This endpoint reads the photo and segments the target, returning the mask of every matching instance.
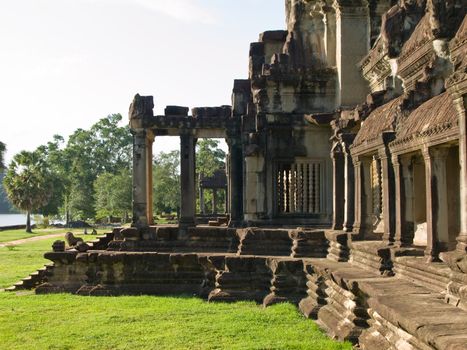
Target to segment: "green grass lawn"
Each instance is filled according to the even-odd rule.
[[[39,296],[29,293],[15,293],[0,292],[0,349],[204,349],[320,349],[324,350],[353,349],[349,343],[338,343],[327,338],[312,321],[302,317],[294,306],[286,303],[265,309],[251,302],[244,302],[232,304],[206,302],[197,298],[187,297],[81,297],[67,294]],[[0,288],[9,286],[47,262],[42,256],[48,250],[55,239],[46,239],[9,248],[0,248]]]
[[[55,295],[43,296],[27,295],[17,296],[0,292],[0,348],[5,349],[320,349],[324,350],[351,349],[351,345],[335,342],[326,338],[313,322],[302,317],[291,304],[283,304],[264,309],[253,303],[245,302],[232,304],[218,303],[208,303],[195,298],[169,297],[79,297],[71,295]]]
[[[84,229],[77,229],[55,228],[50,228],[46,229],[34,229],[32,233],[28,233],[23,229],[12,230],[0,231],[0,243],[5,242],[17,240],[46,235],[55,234],[65,233],[69,231],[78,234],[82,234],[84,231]],[[102,234],[106,232],[110,232],[112,229],[97,229],[98,234]],[[89,234],[93,229],[88,229]]]

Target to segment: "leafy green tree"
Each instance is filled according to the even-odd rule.
[[[43,158],[39,152],[30,152],[24,151],[14,156],[9,166],[4,179],[4,184],[7,195],[13,205],[27,213],[26,232],[32,232],[31,227],[30,214],[34,211],[47,204],[50,198],[52,191],[52,186],[50,174]]]
[[[71,217],[82,219],[92,218],[96,215],[95,190],[94,182],[101,173],[117,174],[123,169],[129,169],[131,163],[132,145],[132,138],[128,126],[118,126],[122,119],[121,114],[114,114],[101,119],[88,130],[78,129],[71,135],[65,147],[57,153],[53,153],[54,157],[53,163],[57,164],[57,168],[60,175],[63,189],[62,196],[63,209],[68,223]],[[58,145],[52,144],[54,152]]]
[[[164,152],[159,153],[155,158],[154,162],[153,177],[153,201],[154,209],[156,213],[179,211],[180,205],[180,152],[177,150],[166,153]]]
[[[0,143],[0,171],[3,171],[4,167],[5,169],[4,160],[4,155],[6,148],[5,144],[1,142]]]
[[[52,141],[50,141],[45,145],[39,146],[36,151],[44,158],[51,177],[53,191],[47,204],[39,209],[37,212],[45,217],[52,216],[57,216],[60,214],[60,210],[63,204],[65,183],[66,179],[65,164],[65,159],[62,158],[64,140],[62,136],[58,135],[54,135]]]
[[[106,173],[100,174],[94,182],[95,200],[96,219],[101,220],[105,218],[111,219],[113,217],[120,217],[124,223],[128,220],[128,215],[131,210],[132,182],[131,175],[129,169],[123,169],[118,174]]]
[[[198,174],[202,174],[205,176],[212,176],[216,170],[223,169],[225,168],[225,163],[226,153],[221,149],[219,147],[220,141],[213,139],[202,139],[197,142],[196,151],[196,169]]]

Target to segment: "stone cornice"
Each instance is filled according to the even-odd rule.
[[[335,0],[333,4],[333,8],[335,9],[337,18],[342,17],[365,17],[369,16],[369,4],[367,0]]]
[[[395,140],[389,144],[389,148],[394,155],[401,155],[419,150],[425,146],[429,147],[435,145],[454,141],[459,139],[459,132],[458,123],[445,123],[433,127],[421,133],[417,133],[404,138]]]

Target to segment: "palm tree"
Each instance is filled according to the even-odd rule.
[[[4,143],[0,142],[0,173],[5,168],[4,163],[4,153],[6,149],[6,147]]]
[[[52,192],[51,179],[44,160],[37,152],[31,152],[23,151],[14,157],[7,170],[4,180],[4,186],[8,197],[12,204],[19,209],[27,212],[26,232],[32,233],[31,226],[30,216],[33,211],[47,204],[50,198]]]

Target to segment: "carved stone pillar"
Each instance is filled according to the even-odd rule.
[[[138,228],[142,228],[147,227],[150,222],[149,217],[149,209],[152,214],[152,206],[147,204],[152,203],[152,145],[153,137],[152,132],[147,130],[146,128],[153,115],[154,102],[152,96],[142,96],[136,94],[129,108],[129,124],[133,140],[133,147],[132,206],[133,211],[132,226]],[[147,167],[149,162],[151,162],[151,166]]]
[[[439,261],[439,254],[443,247],[443,243],[447,244],[448,240],[447,236],[449,231],[448,226],[448,209],[447,198],[446,175],[446,159],[448,155],[448,148],[426,148],[422,151],[425,163],[426,185],[426,207],[427,229],[427,246],[425,251],[425,255],[428,261]]]
[[[392,159],[392,163],[394,171],[395,195],[395,234],[394,241],[395,245],[402,246],[402,235],[404,228],[403,221],[404,223],[404,206],[405,198],[403,193],[404,191],[404,187],[402,175],[402,170],[400,165],[399,156],[393,154]]]
[[[461,252],[467,252],[467,122],[466,118],[467,102],[467,79],[463,79],[456,88],[461,89],[454,94],[454,104],[458,113],[459,127],[459,151],[460,173],[460,232],[457,238],[457,250]]]
[[[365,0],[356,0],[352,1],[340,0],[335,0],[333,6],[336,12],[336,57],[339,81],[339,87],[340,97],[337,105],[354,105],[365,99],[368,92],[367,84],[362,77],[359,69],[357,65],[367,54],[370,48],[370,23],[368,2]]]
[[[342,148],[339,143],[336,143],[331,153],[331,157],[333,162],[333,226],[333,230],[342,230],[343,228],[345,205],[344,180],[344,156],[342,150]]]
[[[243,220],[243,156],[241,138],[228,138],[229,154],[229,161],[228,161],[230,169],[228,183],[228,193],[230,202],[228,206],[230,211],[230,219],[229,226],[237,226],[241,224]]]
[[[323,18],[325,26],[325,46],[327,62],[329,66],[336,66],[336,15],[335,10],[331,7],[324,6],[324,12],[324,18]]]
[[[395,186],[394,171],[390,157],[389,150],[387,148],[380,150],[379,155],[381,163],[382,191],[382,195],[384,227],[384,231],[383,240],[388,243],[394,243],[395,239],[395,219],[396,215],[395,210]]]
[[[349,135],[350,139],[345,141],[344,154],[344,177],[345,181],[344,185],[345,199],[344,222],[344,228],[343,228],[345,232],[352,232],[355,219],[355,185],[354,166],[350,152],[349,147],[354,138],[354,135]]]
[[[415,230],[414,207],[414,183],[413,164],[412,156],[408,156],[404,157],[401,157],[400,161],[403,180],[403,184],[404,196],[405,199],[403,203],[404,215],[403,229],[401,237],[401,241],[403,245],[411,245],[413,242]]]
[[[180,179],[181,183],[181,191],[180,226],[182,227],[195,226],[196,203],[195,180],[195,171],[196,167],[195,160],[195,147],[196,141],[193,134],[186,133],[180,136],[181,146],[181,160],[180,165],[181,175]]]
[[[147,152],[146,155],[146,162],[147,162],[146,166],[147,176],[146,174],[147,184],[146,190],[147,192],[147,219],[149,225],[154,225],[153,200],[153,152],[154,134],[150,131],[147,132],[146,147]]]
[[[132,225],[133,227],[142,228],[148,226],[148,217],[147,212],[148,208],[147,197],[147,174],[148,176],[147,167],[147,143],[146,132],[143,128],[139,130],[132,130],[133,140],[133,173],[132,182],[133,186],[132,197],[132,204],[133,212]]]
[[[372,200],[371,195],[371,164],[372,160],[371,157],[354,158],[355,190],[355,220],[353,228],[353,233],[357,236],[353,239],[365,239],[372,232],[371,211],[371,204]]]
[[[411,157],[393,156],[392,161],[395,179],[395,213],[396,217],[395,222],[395,244],[401,246],[407,246],[413,243],[414,230],[413,215],[413,181],[412,170],[410,169],[411,161]]]

